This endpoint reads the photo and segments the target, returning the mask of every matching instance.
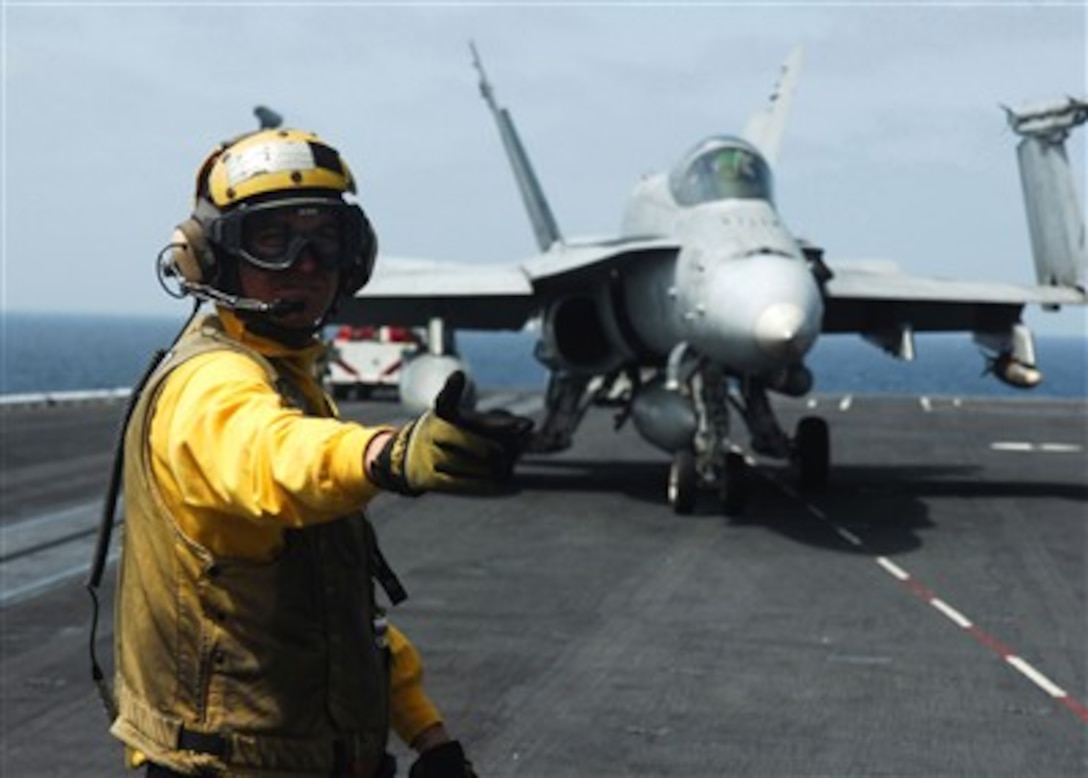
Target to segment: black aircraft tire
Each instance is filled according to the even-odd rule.
[[[726,455],[723,476],[720,491],[721,506],[723,514],[730,517],[742,515],[749,499],[751,483],[751,474],[742,454],[731,450]]]
[[[800,485],[802,489],[812,492],[820,492],[825,490],[828,482],[830,465],[830,437],[827,423],[822,417],[803,417],[798,424],[795,437],[796,459],[800,474]]]
[[[697,477],[694,454],[689,451],[681,451],[674,455],[669,474],[668,491],[668,498],[676,515],[689,515],[694,511],[697,489]]]

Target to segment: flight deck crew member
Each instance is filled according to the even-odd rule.
[[[400,429],[341,422],[312,370],[322,348],[318,334],[339,296],[352,295],[369,280],[376,253],[376,238],[362,210],[347,197],[355,188],[351,172],[336,150],[308,131],[264,130],[225,142],[206,159],[198,172],[194,213],[179,228],[159,267],[196,298],[216,303],[204,314],[198,304],[188,325],[145,384],[126,427],[124,469],[125,530],[118,583],[115,634],[117,716],[110,731],[124,743],[130,767],[144,765],[148,775],[309,776],[387,776],[396,769],[385,749],[390,728],[418,753],[410,778],[461,778],[475,773],[423,689],[420,655],[377,606],[373,582],[391,579],[361,508],[382,489],[415,496],[427,491],[486,493],[502,488],[532,423],[500,412],[480,413],[461,407],[465,376],[454,373],[429,412]]]

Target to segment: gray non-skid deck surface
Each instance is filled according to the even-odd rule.
[[[724,519],[708,495],[693,517],[675,517],[664,503],[667,460],[626,429],[613,435],[611,411],[592,410],[574,448],[555,457],[528,457],[519,469],[516,495],[497,499],[381,497],[371,511],[387,554],[412,596],[391,614],[425,655],[429,688],[484,776],[1079,776],[1088,772],[1086,581],[1088,478],[1086,405],[1076,401],[919,400],[893,397],[823,398],[816,409],[831,421],[835,467],[827,494],[803,499],[778,484],[788,475],[778,466],[762,470],[745,520]],[[90,602],[77,581],[3,612],[3,776],[120,775],[119,758],[87,675],[85,639]],[[5,445],[50,446],[20,415],[5,420]],[[5,483],[27,481],[29,452],[5,456]],[[396,414],[395,405],[347,405],[348,414],[378,419]],[[14,490],[9,502],[21,512],[47,509]],[[788,421],[807,411],[797,402],[781,408]],[[109,610],[99,645],[108,654]],[[397,748],[405,775],[409,756]]]

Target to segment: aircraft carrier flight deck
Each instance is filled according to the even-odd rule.
[[[518,468],[515,494],[498,499],[381,496],[370,508],[385,552],[411,596],[390,614],[424,653],[429,690],[483,776],[1082,776],[1088,773],[1088,405],[1082,400],[833,395],[811,400],[832,429],[832,479],[824,494],[799,494],[780,465],[759,466],[745,514],[726,518],[710,494],[689,517],[675,515],[665,499],[668,459],[626,428],[613,433],[613,410],[593,407],[568,452],[527,456]],[[0,773],[6,776],[123,775],[121,756],[90,678],[87,644],[91,602],[83,587],[122,404],[1,409],[2,732]],[[403,419],[392,402],[346,403],[345,416],[377,422]],[[97,646],[101,657],[110,657],[112,589],[106,586]],[[529,394],[494,398],[520,409],[539,407],[539,398]],[[777,406],[785,424],[810,409],[800,401]],[[410,755],[397,745],[401,774],[407,774]]]

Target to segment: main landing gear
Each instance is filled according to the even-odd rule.
[[[813,492],[819,492],[825,489],[829,478],[830,460],[830,437],[827,423],[823,418],[810,416],[801,419],[798,423],[794,439],[791,459],[797,470],[799,483],[802,489]]]

